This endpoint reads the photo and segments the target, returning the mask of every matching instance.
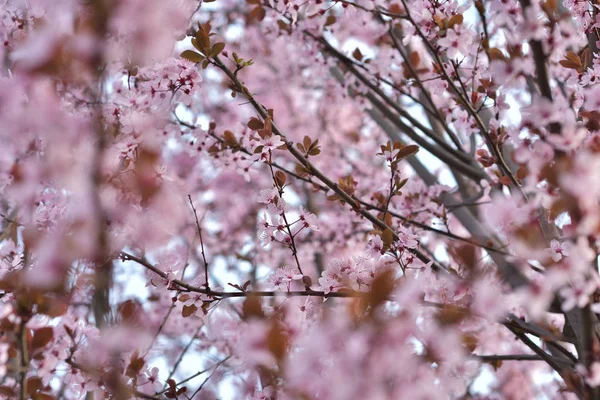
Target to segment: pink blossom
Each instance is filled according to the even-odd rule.
[[[260,191],[260,195],[257,200],[259,203],[270,204],[274,203],[276,198],[279,199],[278,196],[278,191],[275,187],[271,189],[263,189]]]
[[[380,236],[376,235],[368,242],[367,247],[367,253],[368,253],[370,257],[378,259],[383,253],[383,242]]]
[[[438,44],[447,51],[448,56],[451,58],[456,58],[459,54],[465,56],[469,54],[470,50],[471,41],[469,37],[460,30],[456,29],[448,29],[444,37],[438,40]]]
[[[586,282],[580,281],[576,281],[560,290],[560,293],[563,298],[562,309],[568,311],[575,307],[582,308],[590,302],[590,296],[598,287],[597,282],[592,281]]]
[[[319,231],[318,223],[318,219],[316,215],[312,213],[307,211],[301,206],[300,209],[300,215],[299,217],[302,222],[302,226],[305,228],[310,229],[313,231]]]
[[[566,251],[558,240],[554,239],[550,242],[550,247],[549,251],[553,260],[558,263],[563,257],[568,255]]]
[[[158,376],[159,370],[157,367],[154,367],[145,371],[141,378],[138,382],[138,384],[142,390],[148,390],[148,393],[159,393],[162,389],[163,385],[160,381]]]
[[[278,135],[270,135],[258,141],[258,146],[263,146],[262,148],[262,152],[263,154],[271,152],[275,150],[279,147],[285,144]]]
[[[303,275],[298,273],[297,269],[290,266],[286,266],[277,269],[274,273],[270,275],[268,279],[272,286],[273,290],[281,290],[284,285],[289,292],[290,289],[290,283],[293,281],[297,281],[302,279]]]

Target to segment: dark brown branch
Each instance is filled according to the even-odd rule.
[[[550,86],[547,66],[546,63],[547,58],[543,50],[542,43],[538,40],[530,40],[529,43],[534,61],[538,84],[541,95],[551,101],[553,100],[552,92]],[[531,0],[519,0],[524,14],[526,9],[531,6]],[[526,18],[525,14],[523,18]]]
[[[400,54],[404,61],[409,71],[414,78],[422,94],[430,105],[435,111],[437,120],[438,120],[453,142],[460,150],[462,147],[458,138],[455,134],[449,127],[440,111],[436,106],[428,90],[426,89],[409,59],[400,46],[394,32],[395,28],[391,27],[388,32],[393,42],[394,46]]]
[[[27,326],[26,328],[27,321],[23,319],[20,325],[19,330],[19,371],[20,393],[20,400],[26,400],[28,392],[27,389],[27,373],[29,366],[29,356],[27,340]]]
[[[420,146],[429,152],[440,160],[469,178],[477,182],[483,179],[487,179],[487,175],[482,171],[462,162],[451,154],[448,153],[443,149],[435,147],[420,136],[409,126],[403,123],[394,112],[387,107],[376,97],[371,92],[364,95],[373,105],[378,110],[399,129]]]
[[[508,354],[506,355],[473,355],[476,357],[485,362],[502,361],[514,360],[515,361],[544,361],[540,356],[532,354]]]
[[[547,353],[541,348],[532,341],[527,335],[512,327],[507,326],[510,331],[516,336],[527,346],[532,350],[543,360],[562,376],[566,372],[570,369],[563,365],[556,359],[551,355]]]
[[[355,68],[354,63],[325,40],[317,37],[309,33],[306,34],[319,42],[324,46],[326,50],[344,64],[347,69],[372,91],[378,95],[378,96],[401,116],[407,120],[451,155],[459,159],[469,165],[472,161],[468,155],[460,151],[455,150],[426,127],[404,110],[387,96],[382,91]]]

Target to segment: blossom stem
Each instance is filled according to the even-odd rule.
[[[202,230],[198,219],[197,212],[193,204],[192,200],[191,195],[188,194],[189,201],[194,213],[196,224],[200,241],[201,247],[201,254],[203,259],[205,276],[205,284],[207,289],[210,289],[209,283],[208,264],[207,260],[206,260],[204,244],[202,234]]]
[[[292,251],[299,273],[304,276],[299,260],[297,256],[297,250],[295,242],[294,236],[291,231],[291,226],[287,219],[286,215],[284,210],[282,208],[281,215],[284,221],[287,232],[290,239],[289,247]],[[283,200],[283,185],[279,185],[276,180],[275,175],[272,164],[272,154],[269,149],[269,160],[268,164],[274,184],[279,193],[279,197]]]

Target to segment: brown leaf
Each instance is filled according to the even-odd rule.
[[[398,3],[393,3],[389,6],[388,10],[390,13],[395,14],[404,14],[404,10],[402,6]]]
[[[32,395],[31,399],[34,400],[55,400],[55,397],[49,394],[45,393],[36,393]]]
[[[295,166],[295,172],[298,176],[303,177],[307,175],[309,175],[309,171],[302,165],[298,163],[296,163]]]
[[[123,320],[127,321],[133,318],[139,314],[141,306],[137,300],[128,300],[118,305],[118,312]]]
[[[503,362],[502,360],[493,360],[491,361],[487,361],[494,369],[496,371],[502,366]]]
[[[508,176],[503,176],[499,178],[499,182],[504,185],[506,186],[510,186],[512,183],[512,181],[510,177]]]
[[[583,65],[579,55],[571,51],[569,51],[566,55],[564,60],[559,61],[560,65],[568,69],[573,69],[579,72],[583,72]]]
[[[465,346],[468,352],[470,353],[474,351],[478,344],[478,338],[473,334],[465,334],[462,336],[462,340],[463,346]]]
[[[517,178],[521,180],[525,178],[529,175],[529,170],[527,166],[523,165],[524,166],[519,167],[516,174]]]
[[[185,50],[185,51],[181,53],[181,57],[188,60],[189,61],[196,63],[202,62],[206,58],[200,54],[190,50]]]
[[[136,378],[140,373],[145,364],[145,361],[143,357],[139,357],[139,353],[138,355],[136,351],[132,356],[126,370],[126,376],[130,377],[131,378]]]
[[[415,69],[418,69],[418,67],[420,63],[420,56],[418,52],[416,52],[414,51],[410,53],[409,58],[410,65]]]
[[[383,242],[384,248],[384,250],[388,250],[393,242],[393,233],[391,229],[387,228],[381,233],[381,238]]]
[[[358,47],[353,51],[352,55],[356,60],[361,61],[362,61],[363,57],[364,57],[362,53]]]
[[[232,131],[226,130],[223,135],[224,139],[224,141],[229,147],[233,147],[237,146],[237,140]]]
[[[419,151],[419,146],[415,145],[408,145],[404,147],[398,152],[396,158],[399,160],[415,154]]]
[[[274,355],[275,359],[279,362],[284,358],[287,353],[289,339],[287,335],[284,331],[279,321],[273,320],[271,327],[267,335],[267,346],[270,352]]]
[[[281,188],[282,187],[285,185],[287,178],[286,174],[281,171],[277,170],[274,175],[277,186]]]
[[[203,51],[206,55],[206,50],[210,48],[211,42],[210,44],[210,39],[208,33],[203,29],[198,29],[198,30],[195,37],[198,45],[201,47],[201,51]]]
[[[306,135],[305,135],[303,139],[303,144],[305,149],[308,151],[309,147],[310,148],[312,141],[310,137]]]
[[[38,377],[31,377],[27,379],[27,393],[31,395],[32,394],[42,389],[44,385],[43,384],[42,380]]]
[[[462,307],[450,304],[445,304],[436,312],[436,319],[440,325],[454,325],[459,323],[469,316],[469,310]]]
[[[256,131],[264,128],[264,124],[260,119],[253,117],[249,120],[249,121],[247,125],[251,130]]]
[[[0,241],[2,241],[6,239],[10,239],[14,242],[12,243],[18,244],[18,230],[19,224],[12,220],[6,224],[5,229],[1,232],[0,233]]]
[[[31,345],[32,345],[33,350],[41,349],[51,342],[53,338],[54,332],[52,327],[44,327],[38,329],[34,331]]]
[[[65,314],[68,308],[68,303],[63,299],[45,296],[42,303],[38,305],[38,313],[46,315],[52,317],[58,317]]]
[[[462,14],[458,14],[451,17],[448,22],[448,29],[452,29],[455,25],[460,25],[463,23],[463,19],[464,19]]]
[[[477,263],[477,257],[476,248],[468,243],[463,245],[459,245],[454,252],[455,256],[462,266],[469,270],[473,270]]]
[[[225,47],[225,43],[223,42],[218,42],[213,45],[211,51],[211,57],[215,57],[219,55],[224,49]]]
[[[555,13],[558,9],[558,0],[546,0],[543,5],[543,8],[551,13]]]
[[[253,317],[259,318],[261,319],[265,317],[265,315],[262,309],[260,298],[255,296],[249,296],[244,302],[242,306],[242,310],[243,316],[246,319]]]
[[[373,309],[374,309],[389,299],[389,297],[393,290],[395,285],[394,272],[392,269],[388,269],[376,275],[372,282],[370,290],[366,297],[368,305]]]
[[[259,6],[255,8],[249,13],[248,18],[251,22],[252,21],[254,20],[259,22],[263,20],[264,19],[266,15],[266,11],[265,10],[262,6]]]
[[[190,305],[191,306],[184,305],[182,309],[182,316],[185,318],[187,318],[194,314],[195,314],[198,309],[194,304]]]
[[[327,200],[332,201],[336,201],[341,199],[341,197],[337,194],[332,194],[334,195],[327,196]]]
[[[291,26],[286,23],[286,22],[282,20],[278,20],[277,22],[279,29],[288,33],[291,33]]]
[[[487,53],[490,61],[495,60],[501,60],[506,61],[507,59],[503,52],[500,49],[496,48],[489,48]]]

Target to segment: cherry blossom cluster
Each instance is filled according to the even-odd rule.
[[[0,397],[12,399],[195,399],[600,398],[600,111],[600,6],[591,0],[390,1],[0,0]]]

